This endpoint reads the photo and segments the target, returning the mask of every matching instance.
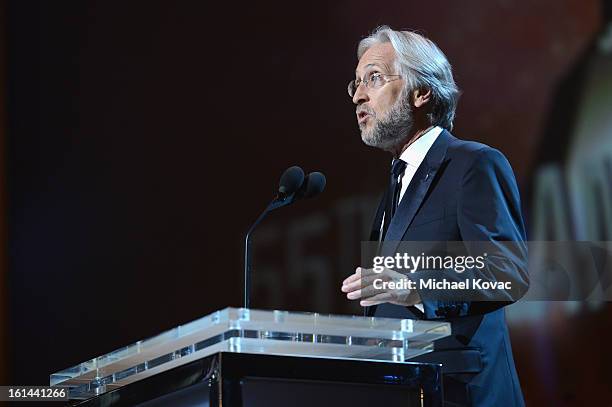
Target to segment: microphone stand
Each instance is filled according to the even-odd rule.
[[[243,308],[249,308],[250,306],[252,279],[252,265],[251,242],[251,234],[259,223],[264,219],[267,214],[273,210],[293,203],[296,197],[296,193],[295,192],[288,195],[280,194],[275,197],[257,219],[245,235],[244,245],[244,289]]]

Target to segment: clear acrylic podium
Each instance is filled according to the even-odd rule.
[[[162,405],[236,405],[307,405],[313,402],[323,405],[342,405],[352,397],[359,403],[385,394],[385,400],[395,396],[406,405],[436,405],[442,401],[440,365],[406,362],[406,360],[432,350],[434,341],[450,334],[449,323],[438,322],[261,310],[227,308],[158,335],[50,375],[50,385],[68,387],[72,404],[86,406],[131,405],[153,406]],[[316,395],[323,397],[329,404],[312,399]],[[285,398],[299,395],[298,399],[288,402]]]

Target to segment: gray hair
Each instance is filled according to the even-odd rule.
[[[431,91],[432,97],[432,105],[427,115],[431,125],[437,125],[451,131],[458,99],[460,92],[453,78],[451,66],[443,52],[430,40],[421,35],[411,31],[396,31],[386,26],[380,26],[369,36],[360,41],[357,52],[358,60],[372,46],[383,43],[391,43],[396,53],[396,68],[400,74],[405,75],[406,83],[405,94],[409,97],[410,91],[420,88],[425,88]]]

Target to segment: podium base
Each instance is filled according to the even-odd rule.
[[[152,407],[173,405],[179,407],[204,406],[242,407],[311,406],[328,406],[349,405],[356,407],[377,405],[434,406],[442,406],[441,365],[410,362],[363,361],[357,360],[220,352],[77,403],[71,405],[82,407],[133,406]]]

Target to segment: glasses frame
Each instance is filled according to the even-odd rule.
[[[370,84],[373,80],[374,77],[380,78],[384,79],[385,83],[381,87],[392,81],[397,80],[403,76],[398,74],[384,74],[376,72],[370,76],[370,79],[354,79],[349,82],[347,86],[347,90],[350,97],[353,98],[357,91],[357,90],[362,83],[369,89],[373,89]],[[388,79],[390,78],[396,78],[394,79]]]

